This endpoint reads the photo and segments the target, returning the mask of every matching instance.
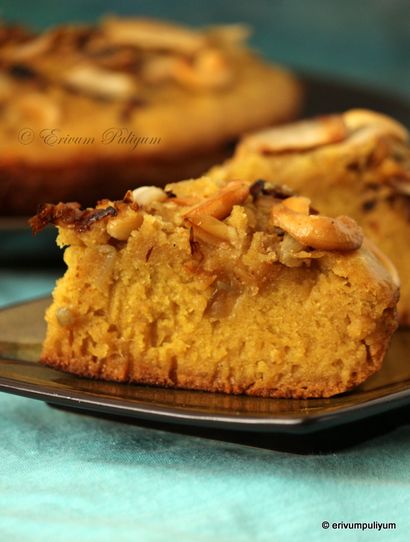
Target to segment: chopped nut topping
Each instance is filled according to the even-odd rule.
[[[196,235],[207,241],[218,240],[222,240],[228,242],[233,242],[237,237],[235,228],[221,221],[230,214],[234,205],[241,204],[246,200],[249,194],[249,185],[239,181],[235,181],[230,183],[223,189],[215,195],[195,206],[182,216],[188,224],[193,227]]]
[[[104,208],[89,209],[81,210],[79,203],[73,202],[72,203],[44,204],[39,206],[38,213],[33,217],[29,221],[33,234],[36,234],[50,224],[59,225],[74,229],[80,233],[84,232],[90,229],[93,224],[110,216],[116,216],[117,212],[115,208],[110,205]]]
[[[195,205],[199,202],[199,198],[194,196],[190,197],[186,196],[188,197],[174,197],[171,199],[171,203],[175,205],[189,207]]]
[[[207,49],[200,53],[195,59],[193,63],[183,59],[179,59],[175,63],[173,67],[172,75],[177,82],[192,88],[215,88],[224,86],[229,83],[232,77],[232,73],[222,53],[216,50]]]
[[[194,207],[184,214],[184,218],[190,222],[194,223],[201,219],[204,216],[208,215],[221,220],[227,217],[231,212],[234,205],[242,204],[247,198],[249,194],[249,185],[240,181],[233,181],[215,195],[207,199]]]
[[[318,251],[333,250],[345,251],[359,248],[363,240],[362,232],[353,219],[342,216],[333,219],[325,216],[313,215],[309,198],[292,196],[280,201],[266,197],[261,198],[254,202],[249,198],[250,184],[240,181],[232,181],[211,196],[185,210],[180,208],[182,204],[179,197],[171,197],[162,189],[152,186],[140,187],[133,192],[129,190],[122,201],[101,200],[96,209],[81,210],[78,204],[47,205],[40,209],[38,215],[31,220],[33,231],[37,232],[49,223],[73,229],[80,233],[88,231],[94,222],[106,219],[99,227],[100,231],[119,241],[126,241],[133,231],[138,229],[151,212],[153,220],[158,220],[162,223],[172,222],[177,228],[184,225],[190,229],[190,242],[192,255],[196,253],[198,240],[211,244],[218,245],[222,242],[238,247],[247,245],[254,234],[264,232],[271,240],[270,252],[285,265],[297,266],[324,255]]]
[[[162,201],[166,200],[168,197],[165,191],[160,188],[153,186],[143,186],[136,189],[132,192],[132,200],[140,206],[145,207],[155,202]]]
[[[288,198],[283,201],[283,205],[287,208],[298,213],[309,216],[310,206],[310,199],[305,197],[297,196],[293,196]]]
[[[74,323],[75,319],[73,312],[67,307],[63,306],[56,309],[56,316],[57,320],[61,326],[70,326]]]
[[[153,50],[164,50],[189,55],[195,54],[200,49],[206,45],[205,37],[199,33],[177,25],[148,19],[119,19],[111,17],[104,19],[101,26],[104,34],[110,43],[136,46],[142,49]]]
[[[213,49],[206,49],[202,51],[192,60],[174,55],[160,56],[151,59],[145,63],[142,72],[142,77],[148,82],[154,84],[168,80],[172,80],[184,86],[195,89],[206,88],[217,88],[227,85],[231,80],[233,75],[224,56],[220,51]]]
[[[24,61],[32,59],[32,58],[43,54],[47,52],[51,49],[55,39],[55,33],[51,30],[50,32],[46,32],[20,44],[16,45],[9,49],[5,48],[4,55],[8,60],[17,61]]]
[[[143,221],[143,216],[139,213],[130,207],[126,207],[122,212],[115,217],[110,220],[107,224],[107,233],[115,239],[122,241],[126,241],[130,235],[132,231],[139,228]]]
[[[286,200],[272,207],[272,216],[274,225],[282,229],[302,245],[320,250],[335,250],[346,251],[358,249],[362,245],[363,239],[363,234],[361,229],[354,220],[346,216],[341,216],[334,218],[318,215],[308,215],[304,212],[299,212],[293,209],[298,206],[294,200],[290,207],[285,204]],[[302,201],[300,205],[300,209],[306,210],[306,201]],[[291,198],[295,200],[298,198]],[[307,200],[307,198],[300,199]]]
[[[344,114],[321,117],[261,131],[245,137],[238,149],[238,153],[254,151],[266,154],[271,154],[289,152],[305,151],[326,145],[334,144],[346,141],[354,146],[364,138],[390,136],[406,142],[408,135],[406,129],[396,121],[384,115],[367,110],[356,109],[348,111]]]
[[[147,82],[153,84],[158,84],[163,82],[163,81],[175,79],[175,73],[180,60],[180,59],[177,55],[160,55],[152,57],[143,64],[141,71],[142,78]]]
[[[192,225],[195,237],[212,244],[217,244],[221,241],[228,243],[233,243],[237,238],[237,234],[235,228],[226,224],[222,221],[215,218],[209,215],[205,215],[200,218],[196,217],[197,223]]]
[[[244,24],[230,24],[226,25],[222,25],[212,26],[207,28],[207,34],[212,42],[220,43],[226,46],[231,46],[235,47],[239,46],[248,39],[251,34],[251,29],[248,25]]]
[[[390,135],[396,137],[400,140],[406,141],[408,138],[407,130],[399,123],[386,115],[363,109],[352,109],[343,114],[343,119],[350,132],[354,132],[362,128],[370,128],[373,130],[377,130],[386,135]]]
[[[137,91],[136,82],[127,74],[104,70],[87,64],[74,66],[64,77],[64,82],[72,88],[96,96],[112,99],[126,99],[132,97]]]
[[[250,187],[250,193],[254,201],[256,199],[261,195],[266,196],[271,196],[277,199],[285,199],[289,197],[294,195],[294,191],[288,187],[284,185],[276,185],[260,179],[254,182]]]
[[[304,263],[303,259],[298,256],[303,252],[304,247],[295,239],[285,232],[282,242],[279,245],[277,250],[278,254],[278,258],[280,262],[284,265],[288,267],[301,267]]]
[[[324,145],[332,143],[336,143],[344,140],[348,133],[344,122],[341,116],[333,115],[295,123],[258,132],[245,138],[239,149],[250,150],[268,154],[309,150]]]

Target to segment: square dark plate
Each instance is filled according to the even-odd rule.
[[[184,424],[184,431],[220,431],[230,430],[230,434],[254,431],[254,435],[281,433],[285,437],[298,439],[298,435],[316,435],[320,429],[330,429],[334,440],[335,433],[346,435],[346,427],[353,433],[354,422],[364,422],[375,415],[384,414],[407,423],[408,416],[388,415],[391,410],[410,405],[410,330],[400,330],[395,335],[381,372],[353,391],[330,399],[304,400],[269,399],[157,388],[137,385],[127,385],[87,380],[46,368],[38,363],[41,342],[45,329],[43,319],[44,309],[51,300],[45,299],[0,310],[0,390],[46,401],[52,405],[74,408],[102,415],[106,415],[159,424],[168,427]],[[410,105],[403,98],[312,74],[300,74],[306,93],[306,102],[303,117],[331,113],[355,107],[363,107],[378,110],[394,117],[410,127]],[[12,261],[29,262],[31,267],[34,261],[61,262],[61,257],[54,244],[55,232],[51,230],[33,239],[29,231],[25,219],[0,218],[0,237],[3,247],[0,261],[7,263]],[[382,424],[379,417],[368,420],[371,425],[389,425],[390,421],[384,418]],[[341,433],[340,426],[345,426],[345,431]]]
[[[118,416],[187,425],[198,428],[204,427],[246,431],[304,434],[356,421],[410,404],[410,330],[400,330],[394,336],[382,370],[361,386],[350,392],[328,399],[294,400],[261,398],[192,391],[168,389],[137,385],[120,384],[90,380],[63,373],[43,366],[38,363],[42,339],[45,331],[44,310],[51,301],[47,298],[10,307],[0,311],[0,390],[46,401],[51,404]]]

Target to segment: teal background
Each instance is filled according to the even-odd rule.
[[[42,402],[0,394],[0,541],[11,541],[188,541],[365,541],[410,540],[410,428],[407,424],[339,452],[303,456],[275,450],[275,437],[270,450],[211,440],[52,409]],[[68,2],[2,0],[0,7],[0,16],[41,27],[69,20],[92,21],[105,12],[159,16],[198,25],[244,21],[256,28],[252,43],[270,58],[296,67],[362,83],[408,97],[410,93],[409,1],[405,0],[285,1],[209,2],[133,1],[105,2],[72,0]],[[23,264],[16,250],[9,259],[3,242],[0,275],[0,306],[48,293],[62,269],[45,268],[34,256]],[[324,521],[397,522],[396,531],[345,531],[323,530],[320,524]]]
[[[375,87],[394,89],[399,94],[410,95],[410,34],[409,29],[410,9],[408,0],[244,0],[235,1],[213,0],[185,0],[181,1],[159,0],[119,0],[115,2],[96,0],[72,0],[65,2],[42,0],[27,2],[12,0],[2,0],[0,7],[0,16],[31,24],[40,28],[67,21],[83,21],[92,22],[105,13],[136,14],[167,18],[186,23],[200,26],[218,23],[246,22],[254,28],[252,43],[271,59],[285,62],[297,67],[368,83]]]

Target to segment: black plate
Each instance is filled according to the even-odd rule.
[[[303,116],[312,116],[340,112],[353,108],[366,108],[381,112],[391,116],[398,120],[408,128],[410,128],[410,102],[402,96],[395,95],[393,91],[388,92],[384,92],[344,81],[335,79],[331,79],[309,73],[305,73],[300,75],[302,83],[305,89],[305,107],[303,112]]]
[[[382,370],[363,385],[348,393],[328,399],[294,400],[261,398],[192,391],[167,389],[138,385],[129,385],[89,380],[60,372],[40,365],[38,361],[40,346],[45,330],[43,320],[44,311],[50,300],[43,299],[0,310],[0,389],[7,392],[43,400],[53,404],[119,416],[189,425],[196,427],[222,428],[237,431],[247,431],[304,434],[352,422],[410,404],[410,330],[403,330],[396,333]]]

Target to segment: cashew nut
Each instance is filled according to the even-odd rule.
[[[346,216],[341,216],[334,218],[318,215],[309,215],[293,210],[283,202],[273,206],[272,211],[272,216],[274,225],[282,229],[303,245],[311,247],[318,250],[341,251],[346,251],[358,249],[362,245],[363,239],[363,234],[361,229],[354,220]]]
[[[222,220],[230,214],[234,205],[240,205],[246,200],[249,194],[249,185],[240,181],[233,181],[215,195],[196,205],[183,215],[186,220],[194,224],[204,216],[207,215]]]

